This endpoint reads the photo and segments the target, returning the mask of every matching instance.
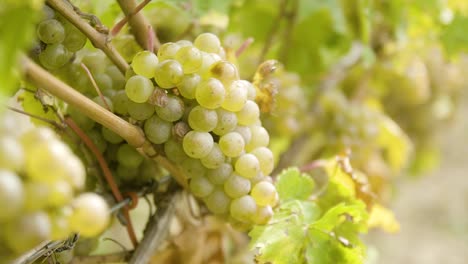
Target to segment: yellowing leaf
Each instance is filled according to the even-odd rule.
[[[394,233],[399,231],[400,229],[400,225],[398,221],[397,221],[393,212],[387,208],[379,204],[375,204],[372,208],[369,216],[368,223],[368,227],[371,228],[380,228],[389,233]]]

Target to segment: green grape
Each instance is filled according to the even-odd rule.
[[[241,125],[251,125],[258,121],[260,117],[260,111],[258,106],[254,101],[248,100],[242,109],[236,113],[237,115],[238,123]]]
[[[157,56],[153,53],[149,51],[139,51],[134,57],[131,64],[133,69],[136,74],[143,76],[147,78],[153,78],[155,70],[159,61]]]
[[[87,131],[91,130],[94,127],[95,123],[92,119],[89,118],[85,115],[80,112],[77,108],[70,106],[68,108],[68,113],[73,120],[82,130]]]
[[[179,62],[175,60],[170,59],[160,62],[157,66],[154,73],[154,78],[159,87],[166,89],[169,89],[177,86],[182,80],[184,76],[183,68]]]
[[[215,189],[212,193],[205,197],[203,199],[208,209],[215,214],[223,214],[228,213],[231,200],[224,192],[223,190],[219,188],[215,188]]]
[[[178,45],[182,48],[183,47],[189,46],[193,46],[192,42],[191,41],[182,39],[183,40],[179,40],[175,43]]]
[[[204,107],[210,109],[214,109],[220,107],[225,97],[225,89],[222,83],[218,80],[213,78],[209,78],[209,79],[202,81],[198,86],[196,90],[196,99],[199,104]]]
[[[193,158],[202,158],[209,154],[214,144],[213,138],[208,132],[190,131],[184,136],[183,141],[183,148],[187,155]]]
[[[245,147],[247,151],[250,151],[256,148],[260,147],[264,147],[268,146],[269,142],[269,136],[268,132],[264,127],[256,125],[250,127],[251,135],[251,139],[248,144],[247,143]]]
[[[107,94],[114,91],[113,88],[113,82],[110,76],[109,76],[105,73],[99,73],[93,75],[95,81],[101,92],[102,91],[105,95]]]
[[[54,44],[61,43],[65,38],[65,30],[63,26],[58,20],[54,19],[48,19],[43,21],[38,24],[36,34],[37,32],[37,37],[43,42],[47,44]]]
[[[194,46],[200,50],[203,51],[211,53],[217,53],[220,51],[221,47],[221,43],[218,37],[215,35],[211,33],[201,33],[194,41]]]
[[[155,114],[155,110],[154,106],[148,103],[136,103],[130,100],[128,100],[127,105],[128,114],[129,114],[131,118],[136,119],[134,120],[143,121],[148,119]]]
[[[162,119],[169,122],[173,122],[179,120],[183,116],[185,109],[184,103],[179,97],[171,95],[168,95],[166,104],[162,107],[160,106],[156,106],[155,109],[158,116]]]
[[[85,35],[77,28],[72,24],[70,23],[65,23],[67,22],[63,23],[63,24],[65,32],[65,39],[64,39],[62,44],[71,52],[75,52],[80,50],[85,46],[87,39],[86,35]]]
[[[210,69],[210,76],[215,78],[219,80],[224,84],[228,85],[232,83],[234,81],[239,79],[239,75],[237,69],[235,65],[227,61],[223,60],[221,60],[212,65]]]
[[[113,112],[113,106],[112,102],[108,97],[104,96],[102,98],[99,96],[97,96],[93,98],[93,101],[98,104],[102,107],[109,110],[111,112]]]
[[[229,163],[223,163],[218,167],[214,169],[211,169],[207,170],[206,175],[207,179],[209,179],[213,184],[218,185],[224,184],[225,181],[229,178],[233,171],[232,165]]]
[[[179,91],[182,96],[188,99],[195,99],[196,89],[200,82],[201,81],[201,77],[197,74],[192,74],[184,75],[184,76],[182,80],[177,86],[177,87]]]
[[[188,122],[191,128],[197,131],[208,132],[212,131],[215,128],[218,121],[218,117],[216,111],[197,105],[190,111],[188,118]]]
[[[247,81],[242,81],[246,83],[245,84],[247,89],[247,99],[253,101],[255,101],[256,97],[256,93],[257,93],[256,89],[253,85],[253,84]]]
[[[214,185],[207,179],[203,176],[194,176],[196,177],[192,177],[189,184],[190,190],[193,194],[195,196],[201,198],[205,197],[212,193],[214,189]]]
[[[83,56],[81,60],[82,63],[86,65],[86,66],[89,70],[91,72],[94,74],[101,73],[105,71],[107,65],[106,63],[107,59],[105,53],[100,50],[96,50],[92,52],[86,52]]]
[[[0,140],[0,169],[5,169],[15,171],[19,171],[22,167],[24,163],[24,156],[23,149],[20,143],[17,139],[7,135],[1,135]]]
[[[185,158],[180,165],[184,174],[188,176],[190,178],[197,177],[201,177],[205,175],[206,170],[202,163],[197,159],[189,158]]]
[[[179,44],[171,42],[168,42],[164,44],[158,49],[157,57],[158,57],[160,61],[162,61],[170,59],[174,59],[176,54],[181,47]]]
[[[172,123],[163,120],[156,115],[153,115],[152,117],[145,121],[144,127],[144,131],[146,136],[149,140],[150,141],[155,144],[161,144],[166,142],[170,138],[172,130]]]
[[[171,137],[164,145],[164,151],[168,159],[177,164],[179,164],[189,156],[184,152],[184,151],[181,143],[172,138]]]
[[[196,48],[190,45],[191,46],[185,46],[180,48],[175,55],[175,59],[180,62],[183,68],[185,74],[194,73],[201,67],[203,59],[203,57],[200,51]]]
[[[42,15],[44,15],[40,18],[43,20],[51,19],[55,17],[55,11],[50,7],[46,5],[43,5],[42,10]]]
[[[125,90],[128,97],[128,98],[134,102],[139,103],[143,103],[147,101],[152,94],[154,90],[154,87],[151,81],[151,80],[146,77],[140,75],[136,75],[129,78],[125,86]]]
[[[23,214],[9,225],[6,227],[5,238],[7,245],[14,251],[18,254],[23,253],[33,248],[42,242],[50,238],[51,232],[51,225],[50,220],[48,216],[45,212],[39,211]]]
[[[117,144],[122,142],[123,140],[123,138],[122,137],[111,130],[103,126],[102,127],[101,132],[104,139],[109,142],[113,144]]]
[[[210,169],[214,169],[220,166],[224,163],[226,158],[225,156],[218,145],[218,143],[214,143],[214,144],[211,150],[207,155],[202,158],[201,157],[201,162],[205,167]]]
[[[243,108],[247,101],[247,92],[248,92],[247,88],[248,82],[244,80],[235,80],[227,87],[226,96],[224,102],[222,103],[222,107],[227,110],[233,112],[237,112],[243,109]]]
[[[235,163],[235,171],[240,175],[244,177],[249,179],[255,177],[259,172],[260,174],[260,167],[259,162],[256,156],[252,154],[247,153],[240,156]]]
[[[113,65],[111,65],[107,67],[105,72],[112,80],[113,85],[113,89],[119,91],[123,89],[124,89],[126,81],[125,76],[120,71],[117,66]]]
[[[257,204],[261,206],[275,206],[278,200],[278,194],[274,185],[271,183],[267,181],[261,181],[254,185],[252,189],[251,195]]]
[[[213,132],[217,135],[221,136],[227,134],[225,133],[232,132],[237,126],[237,117],[235,113],[228,111],[225,110],[221,108],[217,108],[219,109],[216,109],[217,117],[218,122],[217,122],[216,126],[213,130]]]
[[[249,195],[245,195],[241,197],[236,199],[235,199],[231,202],[230,209],[230,215],[235,219],[240,220],[238,221],[250,222],[256,213],[257,209],[257,206],[254,199]]]
[[[70,52],[61,44],[51,44],[53,45],[48,45],[39,55],[39,60],[42,65],[46,68],[50,70],[54,70],[59,68],[63,66],[68,62],[69,62],[73,55],[74,54]]]
[[[260,147],[251,151],[250,153],[256,156],[259,161],[260,168],[262,172],[264,175],[268,175],[273,171],[274,165],[274,159],[272,151],[266,147]]]
[[[247,126],[237,126],[234,130],[234,132],[236,132],[240,134],[244,140],[246,146],[249,143],[252,137],[252,134],[250,128]]]
[[[212,53],[210,53],[202,52],[202,64],[198,72],[201,76],[206,77],[210,77],[210,70],[213,65],[217,62],[221,60],[221,58],[219,55]]]
[[[70,235],[71,231],[69,224],[68,217],[71,215],[72,211],[70,207],[69,206],[65,206],[48,213],[50,214],[49,215],[51,224],[51,239],[54,240],[61,240],[65,239]]]
[[[116,174],[117,178],[124,181],[129,181],[133,180],[139,176],[138,173],[138,168],[136,167],[128,167],[123,164],[119,164],[117,165]]]
[[[219,141],[219,145],[222,151],[226,156],[231,157],[236,157],[240,155],[241,155],[244,150],[244,140],[240,134],[236,132],[230,132],[220,137]]]
[[[104,153],[107,148],[107,142],[103,137],[101,133],[99,132],[98,128],[95,128],[87,132],[87,135],[91,140],[97,148],[101,153]]]
[[[5,202],[0,208],[0,223],[11,219],[15,219],[17,215],[23,207],[24,199],[24,190],[22,182],[19,176],[13,172],[6,170],[0,169],[0,200]]]
[[[47,127],[38,127],[36,128],[30,129],[22,134],[20,137],[20,142],[25,152],[29,151],[34,146],[39,143],[57,139],[57,138],[53,130]]]
[[[73,155],[71,155],[61,160],[62,166],[57,166],[57,168],[63,167],[62,168],[65,172],[66,177],[64,178],[76,189],[81,189],[84,187],[86,179],[86,172],[85,168],[83,164],[79,158]]]
[[[100,196],[94,193],[85,193],[81,194],[73,200],[72,205],[73,211],[69,219],[70,226],[72,230],[79,233],[84,237],[92,237],[97,235],[101,233],[107,226],[110,220],[109,213],[109,208],[107,204],[104,199]]]
[[[65,180],[60,180],[49,183],[48,182],[48,187],[49,191],[46,200],[49,207],[59,207],[63,206],[67,204],[72,200],[73,196],[73,189],[69,182]]]
[[[136,168],[143,162],[144,158],[135,148],[127,144],[122,144],[119,148],[117,152],[117,161],[121,164],[127,167],[132,168]]]
[[[41,209],[46,207],[48,204],[47,200],[51,192],[50,185],[45,182],[38,180],[30,180],[24,182],[24,191],[25,195],[24,204],[24,210],[29,212],[33,212]],[[54,181],[50,183],[54,183]]]
[[[273,211],[271,207],[269,206],[257,206],[257,208],[256,212],[251,219],[252,219],[253,222],[258,225],[263,225],[267,224],[272,217],[273,215]]]
[[[251,184],[249,180],[241,176],[234,172],[233,172],[224,184],[224,190],[227,195],[232,198],[236,198],[240,197],[249,193],[251,188]]]

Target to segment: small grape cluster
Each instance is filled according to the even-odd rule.
[[[44,5],[43,12],[43,19],[37,24],[36,33],[37,37],[40,42],[40,49],[38,57],[41,64],[46,68],[50,70],[55,70],[60,68],[69,62],[73,56],[75,52],[83,48],[87,40],[86,36],[72,24],[55,12],[53,9],[46,5]]]
[[[215,214],[225,216],[241,226],[249,226],[254,223],[261,224],[266,223],[272,215],[272,208],[277,202],[277,192],[268,175],[272,172],[274,164],[272,151],[267,147],[269,143],[269,134],[261,124],[259,107],[255,101],[256,91],[252,84],[245,80],[240,80],[236,66],[224,59],[224,51],[217,36],[210,33],[203,33],[196,38],[194,43],[185,40],[163,44],[158,51],[157,55],[148,51],[142,51],[135,55],[132,62],[132,72],[125,86],[125,94],[128,98],[127,110],[131,118],[144,122],[143,129],[148,140],[157,145],[163,146],[165,154],[169,159],[180,167],[190,179],[189,186],[193,194],[203,200],[208,208]]]
[[[109,209],[105,200],[95,193],[77,193],[84,187],[86,174],[85,169],[80,159],[73,154],[67,145],[60,140],[51,129],[44,127],[33,127],[22,133],[18,133],[15,128],[5,125],[8,119],[1,116],[0,123],[0,200],[3,204],[0,208],[0,259],[4,259],[17,256],[33,248],[43,241],[52,239],[57,240],[64,239],[74,231],[86,237],[96,236],[107,227],[109,220]]]

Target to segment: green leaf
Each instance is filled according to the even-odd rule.
[[[278,180],[276,184],[276,187],[281,200],[294,199],[300,199],[305,200],[311,195],[313,190],[314,190],[315,184],[313,180],[309,175],[303,174],[296,168],[285,169],[278,177]]]
[[[468,27],[468,16],[457,14],[451,23],[442,29],[440,39],[446,51],[449,55],[453,55],[457,53],[464,52],[468,52],[468,35],[466,34]]]

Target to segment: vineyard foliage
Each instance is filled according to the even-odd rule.
[[[143,261],[154,263],[243,263],[348,263],[365,263],[367,250],[362,238],[371,229],[379,228],[391,233],[399,230],[399,223],[390,208],[395,178],[422,175],[438,165],[438,130],[449,121],[457,109],[460,94],[466,83],[468,61],[464,53],[468,48],[468,4],[461,0],[431,1],[327,0],[160,0],[146,1],[122,0],[29,0],[21,1],[5,0],[0,5],[0,100],[8,108],[0,110],[0,199],[8,205],[0,208],[0,263],[40,263],[53,259],[62,263],[88,263],[96,254],[126,263]],[[99,245],[108,234],[103,232],[119,222],[125,226],[131,250],[112,255]],[[180,238],[201,233],[206,237],[221,236],[213,253],[196,253],[195,249],[185,250]],[[139,219],[129,213],[136,201],[153,196],[157,211],[147,219]],[[186,219],[190,209],[173,205],[181,193],[189,194],[202,222],[211,223],[210,227]],[[146,254],[142,246],[155,237],[170,241]],[[179,225],[188,224],[184,231],[174,234],[167,217]],[[137,234],[132,221],[147,224],[143,238]],[[156,235],[150,232],[152,219],[161,224]],[[15,110],[28,118],[26,123],[11,114]]]

